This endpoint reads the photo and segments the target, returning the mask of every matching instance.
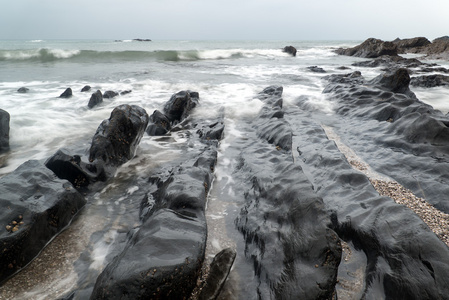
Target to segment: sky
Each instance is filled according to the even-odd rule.
[[[236,0],[75,0],[2,0],[0,12],[0,39],[124,39],[143,38],[157,40],[202,40],[207,39],[226,40],[362,40],[371,37],[387,40],[423,36],[431,40],[438,37],[449,35],[449,0],[412,1],[406,0]]]

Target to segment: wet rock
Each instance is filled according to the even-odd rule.
[[[168,118],[168,117],[158,110],[155,110],[149,119],[149,124],[146,130],[146,133],[151,136],[159,136],[167,134],[171,129],[171,122]]]
[[[81,92],[87,92],[91,90],[91,86],[88,85],[84,86],[81,90]]]
[[[432,87],[445,86],[449,85],[449,76],[445,75],[438,74],[434,74],[434,75],[421,76],[417,76],[412,78],[410,84],[413,86],[424,87],[428,88]]]
[[[144,298],[179,299],[188,298],[196,285],[204,260],[207,231],[205,212],[206,196],[212,183],[213,172],[217,157],[216,146],[208,145],[196,160],[188,160],[171,172],[169,176],[153,177],[152,181],[157,185],[157,189],[144,199],[142,205],[143,224],[130,240],[127,247],[106,267],[97,280],[91,299],[121,299],[122,295],[127,295],[128,299]],[[145,205],[149,199],[154,199],[154,203],[149,206]]]
[[[149,42],[153,40],[149,39],[146,39],[136,38],[138,39],[133,39],[133,41],[145,42]]]
[[[19,93],[25,93],[29,92],[29,88],[23,87],[20,88],[16,91]]]
[[[326,73],[326,72],[323,68],[316,66],[311,66],[306,68],[312,72],[319,73]]]
[[[210,266],[210,268],[206,282],[198,298],[200,300],[212,300],[217,299],[224,284],[228,276],[235,259],[236,255],[236,251],[232,249],[228,248],[219,252],[214,258]]]
[[[132,92],[132,90],[124,90],[126,91],[122,91],[121,90],[120,95],[124,95],[128,94]]]
[[[72,94],[72,90],[71,88],[67,88],[59,97],[60,98],[68,98],[72,97],[73,93]]]
[[[163,110],[168,119],[174,124],[176,124],[186,118],[190,113],[192,109],[196,107],[199,103],[199,95],[197,92],[187,91],[181,91],[171,96],[170,100],[164,106]]]
[[[106,91],[105,93],[104,91],[103,98],[108,98],[106,99],[113,98],[119,95],[120,94],[114,91]]]
[[[380,75],[373,79],[370,83],[381,87],[387,90],[395,93],[408,94],[413,94],[409,88],[410,81],[410,77],[407,69],[401,68],[394,71],[385,73]]]
[[[407,68],[413,68],[429,65],[423,63],[417,59],[411,58],[409,59],[398,56],[391,56],[386,55],[379,57],[372,60],[360,62],[356,62],[352,64],[353,66],[368,67],[372,68],[382,66],[388,69],[392,69],[392,68],[396,69],[400,67]]]
[[[107,165],[116,167],[124,163],[132,158],[147,126],[149,117],[144,109],[138,106],[125,104],[117,107],[113,110],[109,119],[103,121],[98,128],[93,138],[89,156],[89,161],[98,163],[99,159]]]
[[[10,123],[10,115],[7,111],[0,109],[0,153],[4,151],[10,150],[9,149],[9,143]]]
[[[404,39],[399,39],[399,38],[393,41],[393,42],[398,48],[400,53],[409,53],[411,49],[419,48],[427,46],[431,44],[431,43],[427,38],[423,37],[414,37],[416,38]]]
[[[75,215],[84,205],[86,201],[82,195],[76,191],[68,181],[57,178],[54,173],[38,161],[28,161],[11,173],[6,175],[0,179],[0,204],[4,209],[0,213],[0,223],[2,224],[0,232],[0,243],[2,247],[0,254],[0,282],[17,272],[27,265],[31,260],[35,258],[46,245],[53,238],[67,226]],[[10,230],[4,228],[11,226]]]
[[[92,94],[90,99],[88,103],[88,107],[91,108],[92,108],[103,102],[103,96],[100,90],[97,90],[96,92]]]
[[[297,50],[295,47],[291,46],[286,46],[283,48],[283,52],[287,53],[293,56],[296,56]]]
[[[359,45],[352,48],[348,48],[344,49],[342,48],[335,50],[336,53],[341,55],[361,57],[368,58],[374,58],[379,57],[384,55],[397,56],[398,54],[398,48],[394,43],[390,42],[386,42],[379,39],[369,38]]]
[[[96,165],[87,163],[82,160],[81,156],[77,155],[71,155],[66,149],[60,149],[45,162],[45,166],[54,172],[59,178],[67,180],[72,183],[75,188],[80,189],[85,189],[90,184],[97,181],[105,181],[107,178],[105,171],[102,165]]]
[[[279,152],[272,145],[262,141],[260,143],[253,141],[251,146],[243,150],[239,158],[240,164],[233,175],[246,187],[244,194],[244,203],[235,222],[245,241],[245,257],[254,267],[256,289],[253,293],[254,297],[261,299],[331,299],[336,285],[338,267],[341,256],[341,247],[338,236],[330,227],[330,216],[326,212],[321,198],[316,195],[309,180],[300,167],[292,162],[291,151]]]

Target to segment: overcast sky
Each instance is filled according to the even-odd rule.
[[[156,40],[167,39],[245,39],[312,40],[363,40],[369,37],[391,40],[397,37],[404,38],[423,36],[432,39],[449,34],[449,0],[439,0],[413,1],[406,0],[231,0],[75,0],[2,0],[0,12],[0,39],[120,39],[147,38]]]

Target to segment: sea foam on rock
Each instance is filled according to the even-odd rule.
[[[148,183],[154,187],[142,200],[141,209],[141,220],[142,224],[131,237],[123,252],[111,261],[97,279],[91,299],[135,299],[140,298],[181,299],[188,298],[196,285],[199,277],[204,259],[207,234],[207,226],[205,216],[206,197],[212,184],[214,170],[217,158],[217,146],[218,140],[213,141],[202,138],[203,143],[199,143],[198,155],[186,159],[181,165],[173,167],[168,173],[164,172],[152,176]],[[189,101],[190,94],[197,95],[196,93],[191,92],[178,94],[170,100],[165,107],[170,107],[177,103],[184,107],[189,106],[185,101]],[[169,109],[164,110],[170,114],[172,120],[180,120],[185,113],[176,106],[171,114]],[[193,130],[198,126],[194,124],[189,127]],[[200,138],[193,135],[188,135],[192,138]],[[219,121],[213,124],[223,123]]]

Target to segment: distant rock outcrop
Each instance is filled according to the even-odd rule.
[[[295,47],[291,46],[286,46],[283,48],[283,52],[287,53],[293,56],[296,56],[297,50]]]
[[[367,58],[376,58],[385,55],[395,56],[398,55],[398,49],[396,45],[392,42],[388,42],[373,38],[369,38],[359,45],[352,48],[345,48],[347,49],[342,48],[335,50],[336,53],[341,55],[352,56]]]
[[[100,90],[97,90],[96,92],[92,94],[90,99],[88,103],[88,107],[91,108],[92,108],[103,102],[103,96]]]
[[[29,88],[23,87],[20,88],[16,91],[19,93],[25,93],[29,92]]]

